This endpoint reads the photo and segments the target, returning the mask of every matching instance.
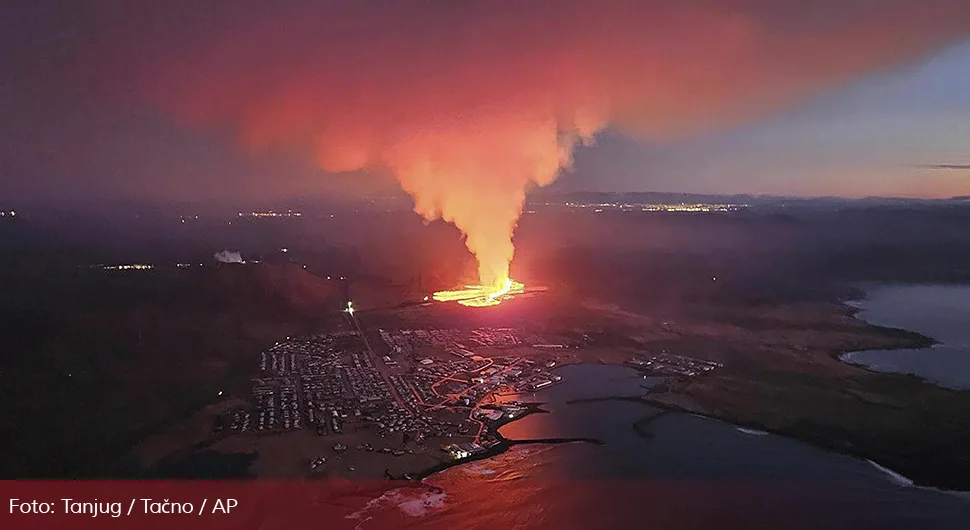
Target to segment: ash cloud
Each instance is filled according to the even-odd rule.
[[[185,124],[213,129],[232,128],[249,149],[294,149],[308,154],[327,172],[374,170],[391,174],[414,199],[415,211],[429,221],[440,218],[457,225],[479,263],[480,280],[487,285],[506,278],[514,250],[512,236],[528,189],[549,184],[570,164],[576,146],[592,142],[597,132],[611,126],[648,140],[660,140],[734,125],[763,116],[871,72],[904,65],[970,36],[970,3],[965,1],[849,0],[838,2],[780,2],[776,0],[699,0],[467,2],[383,2],[366,0],[267,4],[245,1],[213,2],[191,15],[159,3],[103,3],[96,19],[112,29],[95,47],[105,86],[158,108]]]

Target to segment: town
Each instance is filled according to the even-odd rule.
[[[588,335],[577,341],[563,336],[551,337],[517,328],[436,329],[380,329],[365,331],[348,304],[347,317],[353,328],[301,337],[289,337],[259,354],[257,376],[253,378],[250,404],[234,407],[225,418],[221,428],[235,434],[266,435],[307,429],[321,437],[328,454],[311,459],[308,466],[312,473],[324,472],[336,457],[346,460],[345,451],[373,452],[394,456],[437,453],[442,461],[466,459],[488,450],[503,441],[497,430],[501,425],[536,410],[535,403],[523,397],[563,381],[554,371],[560,365],[582,362],[576,351],[587,343]],[[635,357],[625,363],[642,372],[665,377],[692,377],[722,367],[719,363],[664,353]]]
[[[513,396],[542,389],[560,381],[561,377],[549,372],[560,364],[560,357],[569,347],[564,344],[546,344],[539,336],[514,329],[483,328],[467,330],[380,330],[371,340],[357,331],[342,331],[303,337],[290,337],[259,354],[259,376],[253,379],[252,406],[233,409],[225,426],[235,432],[260,434],[312,428],[321,436],[367,431],[392,445],[391,438],[420,443],[432,439],[454,442],[441,445],[453,458],[464,458],[498,443],[494,425],[522,413],[527,407],[516,401],[498,401],[499,396]],[[403,447],[383,447],[376,450],[397,455],[407,452]],[[311,461],[311,469],[323,468],[325,458]],[[358,450],[375,451],[373,443],[360,443]],[[337,442],[332,448],[339,453],[348,448]],[[371,350],[372,343],[381,351]]]
[[[722,368],[723,364],[714,362],[669,354],[665,351],[660,354],[651,356],[647,358],[635,357],[626,362],[627,365],[646,373],[659,376],[669,376],[692,377],[702,373],[710,372],[718,368]]]

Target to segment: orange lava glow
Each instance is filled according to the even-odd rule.
[[[516,294],[522,294],[525,290],[525,285],[508,278],[496,286],[468,285],[463,289],[434,292],[433,299],[442,302],[455,301],[462,305],[470,307],[487,307],[497,305]]]

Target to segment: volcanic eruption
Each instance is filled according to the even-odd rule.
[[[525,285],[506,277],[502,284],[497,286],[469,285],[462,289],[434,292],[434,300],[443,302],[456,301],[460,304],[472,307],[484,307],[496,305],[506,298],[525,291]]]
[[[970,28],[970,4],[964,1],[859,0],[831,3],[748,0],[493,2],[383,2],[355,1],[283,2],[225,2],[187,18],[158,14],[162,6],[126,14],[116,39],[93,39],[98,59],[122,56],[125,60],[94,71],[109,71],[112,84],[121,79],[124,94],[135,94],[181,121],[197,125],[232,127],[247,146],[308,152],[326,173],[350,173],[356,180],[377,173],[390,174],[414,200],[414,210],[426,220],[442,219],[457,226],[478,263],[478,285],[434,294],[435,299],[475,306],[493,305],[524,288],[508,276],[515,249],[512,237],[529,189],[550,184],[571,162],[574,149],[608,126],[649,142],[734,125],[781,109],[866,73],[903,64],[964,38]],[[104,3],[108,10],[127,10],[124,3]],[[106,12],[105,21],[120,19],[117,12]],[[138,35],[138,47],[126,43],[130,35]]]

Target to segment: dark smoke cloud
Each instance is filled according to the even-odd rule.
[[[970,164],[933,164],[931,165],[923,165],[918,167],[923,169],[946,170],[970,170]]]

